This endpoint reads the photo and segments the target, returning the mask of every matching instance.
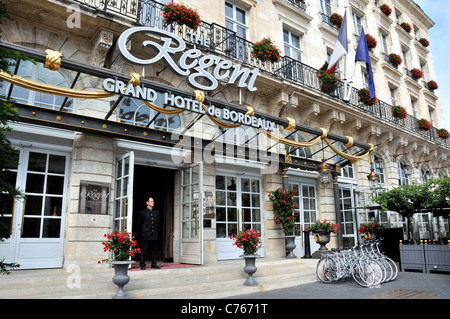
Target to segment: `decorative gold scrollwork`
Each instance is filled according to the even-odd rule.
[[[61,65],[61,58],[63,55],[63,53],[49,49],[44,50],[47,54],[45,62],[44,67],[49,69],[53,71],[55,71],[59,69]]]

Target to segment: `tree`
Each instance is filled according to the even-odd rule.
[[[17,109],[14,108],[14,102],[6,96],[0,94],[0,217],[8,210],[10,203],[19,198],[25,196],[20,190],[15,188],[15,186],[10,184],[10,176],[11,172],[8,168],[9,164],[18,162],[19,154],[18,150],[14,149],[4,133],[12,130],[7,124],[18,120]],[[30,60],[30,59],[15,52],[7,50],[0,50],[0,70],[8,72],[11,67],[15,65],[18,60],[23,59]],[[9,238],[10,234],[10,223],[6,223],[4,219],[0,218],[0,241],[4,241],[5,238]],[[0,260],[0,273],[7,274],[9,269],[17,268],[20,265],[13,263],[5,263],[4,260]],[[1,26],[3,18],[12,19],[6,11],[6,7],[0,0],[0,35],[2,31]]]

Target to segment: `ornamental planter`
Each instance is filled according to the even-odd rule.
[[[288,258],[297,258],[297,257],[293,252],[293,251],[296,247],[295,240],[296,236],[294,235],[290,235],[292,236],[285,236],[286,242],[286,248],[289,252],[289,254],[285,257]]]
[[[392,10],[388,5],[384,4],[380,6],[380,10],[387,16],[390,16],[392,12]]]
[[[176,24],[181,26],[185,25],[189,28],[195,30],[200,26],[201,20],[197,10],[192,9],[182,4],[169,3],[164,6],[163,10],[164,22],[167,24]]]
[[[318,230],[314,231],[314,236],[316,243],[317,243],[321,246],[320,247],[318,250],[319,252],[323,252],[328,251],[330,250],[325,246],[330,242],[330,233],[325,230]]]
[[[433,244],[424,244],[425,262],[425,270],[428,274],[431,270],[440,271],[450,271],[450,244],[445,245]]]
[[[422,38],[418,40],[422,45],[422,46],[427,47],[431,44],[429,42],[426,38]]]
[[[244,285],[249,286],[257,286],[258,284],[254,278],[253,279],[253,275],[257,270],[256,263],[256,259],[260,256],[256,254],[253,255],[243,255],[245,262],[244,272],[248,275],[248,278],[244,284]]]
[[[398,67],[402,62],[402,58],[397,54],[393,53],[389,55],[389,61],[393,66]]]
[[[442,128],[443,129],[438,129],[437,131],[438,137],[445,140],[446,139],[450,137],[450,134],[446,129]]]
[[[429,90],[433,92],[434,90],[438,89],[438,85],[436,81],[432,80],[431,79],[428,83],[427,81],[427,86]]]
[[[343,21],[343,17],[339,14],[337,13],[333,13],[330,17],[330,22],[334,25],[335,25],[339,30],[341,26]]]
[[[423,78],[423,73],[420,69],[414,68],[410,71],[411,73],[411,77],[415,80],[419,80],[417,79]]]
[[[399,119],[405,119],[407,116],[407,112],[405,108],[397,105],[396,106],[392,106],[391,110],[392,114],[393,117]]]
[[[366,34],[366,38],[367,44],[369,50],[376,48],[377,44],[377,42],[375,38],[369,34]]]
[[[118,291],[113,297],[113,299],[128,299],[128,297],[123,288],[130,280],[130,278],[128,275],[128,269],[131,264],[135,263],[135,261],[129,260],[127,261],[113,261],[107,262],[111,264],[112,264],[114,268],[115,274],[112,279],[113,283],[117,285],[118,287]]]
[[[406,269],[413,269],[425,271],[425,261],[424,248],[422,243],[418,245],[405,245],[400,242],[400,258],[401,270],[403,271]]]
[[[426,132],[431,130],[432,126],[431,122],[428,121],[428,120],[421,118],[423,119],[421,119],[417,121],[418,127],[420,131],[424,131]]]
[[[252,50],[252,56],[257,59],[263,62],[273,62],[271,63],[279,62],[281,55],[281,54],[278,48],[273,44],[271,39],[267,38],[264,38],[264,39],[258,42],[253,44],[251,48]]]
[[[360,89],[358,92],[359,99],[361,103],[365,104],[363,105],[371,106],[375,105],[378,101],[378,100],[376,97],[372,98],[370,98],[370,92],[368,89],[364,88],[365,89]]]

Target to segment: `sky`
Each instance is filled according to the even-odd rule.
[[[439,86],[438,93],[441,99],[442,105],[444,112],[446,126],[445,128],[450,132],[450,63],[448,63],[449,56],[450,42],[450,0],[414,0],[431,19],[435,22],[435,26],[429,30],[429,37],[437,78],[435,79]]]

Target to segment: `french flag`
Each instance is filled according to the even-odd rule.
[[[359,61],[364,62],[366,62],[366,68],[368,75],[368,82],[369,86],[370,96],[371,99],[375,97],[375,86],[373,76],[373,72],[372,70],[370,57],[368,49],[367,42],[365,34],[363,27],[362,27],[359,41],[355,57],[355,63]]]
[[[349,53],[348,52],[347,27],[347,13],[345,12],[338,36],[338,38],[333,52],[330,58],[330,60],[328,66],[327,73],[330,74],[334,73],[337,66],[338,61],[344,56]]]

